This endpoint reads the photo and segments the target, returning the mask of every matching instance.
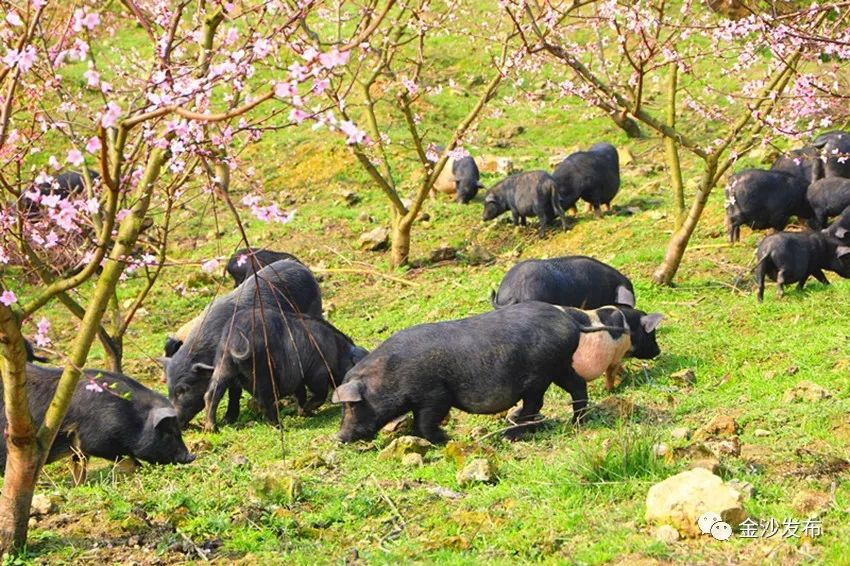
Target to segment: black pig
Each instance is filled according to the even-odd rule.
[[[386,423],[410,411],[414,416],[413,433],[436,443],[444,443],[447,437],[439,425],[453,407],[475,414],[492,414],[507,410],[522,399],[522,407],[514,416],[518,422],[530,420],[540,412],[546,390],[552,382],[566,390],[573,399],[573,419],[579,420],[587,407],[587,382],[573,371],[572,362],[583,331],[607,331],[608,327],[584,329],[561,307],[539,302],[527,302],[459,320],[419,325],[396,332],[346,374],[344,381],[334,392],[332,401],[344,403],[342,423],[338,438],[344,442],[373,438]],[[623,327],[610,330],[625,332]]]
[[[825,285],[830,284],[822,270],[834,271],[844,278],[850,277],[850,247],[845,246],[838,240],[821,232],[792,233],[780,232],[766,237],[760,242],[756,251],[757,262],[756,273],[758,284],[757,296],[759,303],[763,300],[765,277],[777,282],[777,295],[781,297],[784,293],[784,285],[796,282],[798,290],[802,289],[807,279],[812,276]]]
[[[487,191],[484,202],[483,220],[487,221],[495,218],[508,210],[512,212],[513,225],[526,225],[526,217],[535,216],[539,219],[541,236],[545,235],[546,226],[557,217],[561,217],[562,227],[567,227],[564,211],[559,202],[557,189],[554,181],[550,175],[543,171],[534,171],[509,176]]]
[[[808,185],[824,177],[823,163],[820,157],[820,152],[817,148],[810,146],[806,146],[802,148],[789,151],[788,153],[779,157],[772,166],[771,170],[785,172],[805,180]]]
[[[483,187],[480,181],[480,173],[473,156],[468,155],[458,160],[449,157],[443,169],[434,184],[433,190],[448,194],[454,194],[456,202],[463,204],[470,202],[477,193],[478,189]]]
[[[341,383],[345,373],[368,353],[354,344],[351,339],[324,320],[288,313],[242,311],[234,317],[232,326],[224,329],[217,351],[215,365],[209,368],[212,378],[205,396],[206,419],[205,429],[212,432],[216,427],[216,410],[225,390],[236,381],[257,400],[267,419],[274,424],[278,422],[277,402],[284,396],[295,395],[301,416],[309,415],[325,401],[329,389]],[[310,401],[306,397],[306,388],[312,393]]]
[[[601,217],[601,204],[610,210],[610,204],[620,188],[619,156],[615,147],[607,143],[601,142],[595,144],[587,151],[575,152],[563,160],[555,169],[552,175],[556,182],[562,208],[567,209],[573,207],[579,198],[587,202],[589,207],[593,209],[595,216]]]
[[[799,218],[809,218],[813,215],[806,198],[807,181],[794,175],[781,171],[771,171],[755,169],[748,169],[732,175],[725,190],[726,224],[729,241],[733,243],[740,239],[740,227],[745,225],[758,230],[771,228],[775,230],[783,230],[788,223],[790,217],[795,215]]]
[[[297,262],[290,260],[281,260],[265,267],[256,274],[248,277],[239,287],[213,302],[201,316],[202,320],[194,325],[185,341],[172,358],[166,359],[165,364],[169,396],[178,412],[181,424],[185,426],[204,406],[204,395],[213,374],[208,368],[214,363],[217,347],[223,331],[232,321],[235,314],[241,311],[269,312],[273,311],[298,312],[321,318],[322,308],[319,286],[309,269]],[[234,383],[229,392],[229,402],[225,419],[230,423],[238,417],[240,388]]]
[[[234,279],[235,287],[239,285],[248,277],[266,266],[278,261],[288,259],[301,263],[299,259],[288,253],[275,251],[259,248],[255,249],[245,248],[236,251],[229,260],[226,266],[226,272]]]
[[[827,224],[829,218],[839,215],[850,206],[850,179],[839,177],[829,177],[811,184],[807,191],[807,198],[814,214],[812,223],[814,228],[824,228]]]
[[[826,228],[823,232],[845,242],[850,242],[850,208],[846,208],[836,220]]]
[[[824,177],[839,177],[850,178],[850,132],[838,131],[831,131],[820,135],[812,142],[812,146],[821,150],[822,154],[825,158],[824,171]]]
[[[635,306],[635,297],[632,283],[626,276],[607,264],[586,256],[567,256],[544,260],[527,260],[514,265],[506,274],[500,284],[498,292],[491,292],[491,304],[496,308],[511,304],[529,301],[540,301],[565,306],[593,309],[608,305],[618,305]]]
[[[182,439],[176,411],[166,398],[124,375],[86,368],[75,390],[68,411],[47,457],[49,463],[76,453],[85,457],[92,456],[113,460],[126,456],[151,463],[160,464],[192,462],[195,458],[187,449]],[[29,406],[36,426],[41,425],[63,369],[28,364],[26,369]],[[4,436],[0,444],[0,470],[4,470],[6,462],[6,440]],[[0,398],[0,428],[6,429],[6,413]]]

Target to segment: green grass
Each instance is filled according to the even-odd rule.
[[[85,486],[72,487],[63,462],[47,466],[38,491],[57,497],[61,511],[35,523],[23,561],[45,562],[187,560],[197,558],[196,548],[212,548],[219,561],[298,564],[337,563],[358,557],[368,563],[437,562],[452,564],[533,562],[602,564],[654,559],[679,563],[845,562],[850,548],[850,493],[843,473],[828,472],[830,458],[847,458],[850,435],[850,341],[845,308],[850,282],[836,279],[829,288],[814,282],[778,301],[771,292],[758,304],[747,272],[759,234],[744,233],[742,243],[730,248],[724,241],[722,192],[713,194],[673,287],[657,288],[649,282],[672,230],[671,199],[659,140],[628,141],[609,121],[583,105],[550,97],[542,110],[496,100],[466,144],[470,151],[510,156],[527,169],[548,168],[549,157],[602,139],[631,148],[637,160],[623,169],[623,186],[614,213],[596,221],[583,212],[569,232],[554,231],[541,240],[534,225],[516,230],[502,219],[485,225],[480,221],[482,196],[466,207],[440,199],[424,205],[431,219],[413,226],[412,267],[391,271],[388,254],[359,251],[358,235],[388,221],[387,202],[340,142],[303,129],[271,135],[240,157],[255,167],[269,197],[293,199],[298,215],[290,225],[267,225],[246,218],[252,243],[293,253],[312,266],[330,269],[320,281],[329,320],[368,349],[412,324],[462,317],[489,310],[488,293],[516,260],[579,253],[594,256],[621,269],[634,280],[640,308],[667,316],[657,336],[663,353],[649,363],[629,362],[621,385],[610,395],[598,383],[590,386],[591,403],[629,403],[636,409],[624,417],[597,415],[579,430],[570,425],[570,397],[555,387],[548,392],[543,410],[554,425],[514,444],[492,435],[476,447],[498,464],[498,483],[460,489],[455,458],[441,447],[429,452],[421,469],[376,459],[391,437],[382,434],[372,443],[341,447],[334,439],[341,417],[339,408],[329,404],[307,420],[286,412],[280,430],[260,421],[244,404],[239,422],[208,435],[193,424],[185,438],[199,458],[189,466],[144,467],[129,477],[115,473],[110,465],[96,462]],[[723,458],[724,478],[750,482],[756,490],[745,506],[754,517],[804,517],[793,502],[803,489],[831,494],[832,502],[822,515],[825,534],[801,549],[800,539],[657,542],[643,519],[646,492],[653,483],[687,466],[686,459],[659,460],[652,451],[659,441],[677,449],[687,442],[670,439],[671,428],[697,428],[719,413],[733,415],[743,427],[741,456]],[[125,371],[163,392],[157,362],[165,336],[231,287],[228,280],[198,278],[200,260],[229,255],[239,243],[224,209],[200,196],[179,210],[170,266],[125,339]],[[452,439],[466,446],[506,425],[500,418],[453,412],[446,427]],[[434,133],[445,134],[475,99],[474,87],[467,98],[446,92],[427,100],[436,115]],[[298,478],[302,492],[292,500],[258,492],[258,477],[271,473]],[[456,71],[459,85],[482,73],[483,55],[453,58],[449,37],[439,63]],[[826,386],[833,396],[817,403],[783,403],[782,393],[803,379]],[[60,347],[76,335],[76,323],[58,305],[47,309]],[[505,149],[491,149],[488,142],[499,128],[516,124],[526,127]],[[459,260],[433,264],[428,257],[441,244],[459,248]],[[695,370],[696,384],[688,388],[669,376],[687,367]],[[476,245],[493,255],[492,263],[477,264],[466,260]],[[352,189],[362,198],[354,207],[341,204],[338,191]],[[131,278],[119,292],[119,302],[131,298],[141,282]],[[428,490],[438,485],[460,494],[449,500]],[[98,366],[104,358],[96,344],[89,365]],[[407,182],[412,166],[401,159],[400,177]],[[132,46],[139,38],[129,34],[115,40]],[[687,178],[699,173],[684,155]],[[389,136],[401,140],[398,123],[392,123]],[[403,277],[408,285],[367,272]],[[336,272],[332,269],[363,269],[362,273]],[[755,429],[768,429],[770,436],[755,436]],[[716,137],[706,123],[704,139]],[[748,157],[739,166],[760,164]],[[500,94],[516,94],[508,84]]]

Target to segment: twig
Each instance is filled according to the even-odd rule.
[[[209,561],[209,559],[204,551],[199,547],[186,535],[182,532],[178,531],[183,540],[189,543],[199,557],[204,561]]]
[[[402,528],[406,530],[406,523],[403,517],[397,507],[391,499],[387,496],[385,492],[377,480],[374,475],[370,477],[373,483],[378,490],[382,498],[388,505],[396,516],[400,523]]]
[[[358,274],[379,276],[389,280],[410,286],[416,287],[420,284],[373,270],[364,269],[344,268],[313,268],[313,271],[324,273],[353,273]]]
[[[520,423],[516,423],[508,417],[508,421],[512,423],[511,426],[493,431],[475,440],[475,442],[481,443],[484,440],[492,436],[515,430],[520,430],[534,425],[538,425],[551,420],[553,420],[541,414],[532,415],[533,420]]]

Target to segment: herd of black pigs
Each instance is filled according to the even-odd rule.
[[[489,298],[495,310],[463,319],[417,325],[397,332],[369,353],[324,318],[319,284],[308,267],[291,254],[262,249],[244,249],[235,253],[225,268],[237,286],[166,339],[164,362],[168,399],[124,375],[93,369],[85,370],[48,461],[66,457],[130,458],[156,464],[193,462],[180,432],[202,410],[205,431],[216,430],[218,404],[229,395],[223,423],[232,423],[239,416],[241,391],[246,390],[269,422],[278,423],[279,401],[294,397],[300,415],[308,417],[332,395],[332,402],[342,404],[342,423],[337,436],[343,442],[373,439],[385,425],[411,412],[414,434],[439,444],[448,438],[441,426],[452,407],[469,413],[494,414],[511,410],[506,434],[510,439],[535,428],[549,384],[554,383],[571,395],[574,422],[580,423],[588,408],[588,383],[605,374],[607,388],[612,389],[624,358],[652,359],[661,353],[655,335],[663,315],[638,310],[632,281],[612,267],[585,255],[523,261],[512,267]],[[823,269],[850,278],[850,143],[850,132],[832,131],[818,137],[809,145],[779,158],[770,170],[748,169],[731,175],[726,191],[727,232],[731,243],[739,239],[741,226],[777,231],[762,240],[756,252],[757,297],[762,301],[765,277],[777,282],[780,296],[786,283],[804,284],[809,276],[828,284]],[[533,171],[510,175],[485,192],[483,220],[491,220],[509,210],[514,225],[525,225],[528,216],[537,217],[541,236],[558,218],[566,229],[565,213],[583,199],[599,218],[620,188],[619,153],[611,144],[599,143],[566,157],[552,173]],[[474,157],[450,159],[434,190],[454,195],[457,203],[468,204],[483,187]],[[47,366],[27,342],[29,403],[36,423],[43,419],[62,369]],[[67,194],[84,188],[81,174],[68,172],[38,190]],[[809,231],[783,232],[792,217],[808,221]],[[5,438],[0,445],[0,470],[6,466]]]

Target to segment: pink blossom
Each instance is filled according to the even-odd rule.
[[[237,267],[240,267],[246,263],[247,259],[247,255],[245,254],[240,254],[237,259]]]
[[[8,307],[17,302],[17,298],[14,292],[9,290],[5,290],[0,296],[0,303],[1,303]]]
[[[23,26],[23,21],[17,13],[11,10],[6,16],[5,20],[11,25],[15,27]]]
[[[432,163],[436,163],[439,159],[439,153],[436,146],[434,144],[430,144],[426,151],[426,159]]]
[[[61,169],[61,165],[55,156],[51,155],[48,160],[48,164],[53,170],[57,171]]]
[[[11,67],[17,66],[21,73],[26,73],[32,68],[37,58],[37,50],[31,45],[29,45],[20,52],[14,49],[9,49],[2,60],[5,64]]]
[[[256,40],[253,49],[253,53],[257,58],[262,59],[269,55],[272,50],[272,43],[268,39],[264,38],[260,38]]]
[[[349,51],[340,52],[336,47],[330,51],[319,55],[319,62],[324,68],[331,69],[340,66],[345,65],[348,61],[350,55]]]
[[[202,270],[208,273],[214,272],[218,270],[220,263],[218,259],[210,259],[202,264],[201,267]]]
[[[456,161],[464,158],[469,156],[469,154],[462,146],[458,146],[452,150],[448,152],[449,157]]]
[[[94,214],[98,212],[100,207],[99,205],[99,201],[95,196],[90,199],[86,200],[85,205],[85,210],[91,214]]]
[[[294,96],[297,92],[297,84],[294,82],[277,82],[274,88],[275,96],[279,98],[288,98]]]
[[[73,31],[80,33],[84,28],[90,31],[94,29],[101,22],[99,14],[95,12],[87,12],[87,10],[79,9],[74,11],[73,22]]]
[[[401,81],[403,85],[411,96],[415,96],[419,89],[418,85],[412,80],[402,76]]]
[[[86,151],[93,154],[97,152],[101,149],[102,145],[100,140],[97,136],[92,136],[88,141],[86,145]]]
[[[75,166],[80,166],[84,162],[84,158],[81,152],[76,149],[71,149],[68,153],[66,160],[68,162]]]
[[[101,121],[104,128],[109,128],[115,126],[119,117],[121,113],[121,108],[114,102],[110,101],[107,105],[107,110],[103,115]]]
[[[116,221],[120,222],[130,214],[131,210],[126,208],[119,210],[116,214]]]
[[[85,387],[86,390],[91,391],[97,393],[102,393],[105,389],[99,385],[93,380],[91,380]]]
[[[367,136],[365,132],[357,127],[352,121],[344,121],[339,123],[339,128],[347,137],[347,144],[351,145],[363,143],[367,140]]]
[[[321,78],[323,79],[316,79],[314,82],[312,92],[318,95],[321,94],[329,87],[330,81],[327,79]]]
[[[290,112],[289,116],[289,120],[297,124],[301,124],[303,121],[309,117],[309,113],[306,112],[299,108],[295,108]]]
[[[89,68],[83,75],[87,82],[87,86],[91,88],[98,88],[100,85],[100,75],[96,70]]]

